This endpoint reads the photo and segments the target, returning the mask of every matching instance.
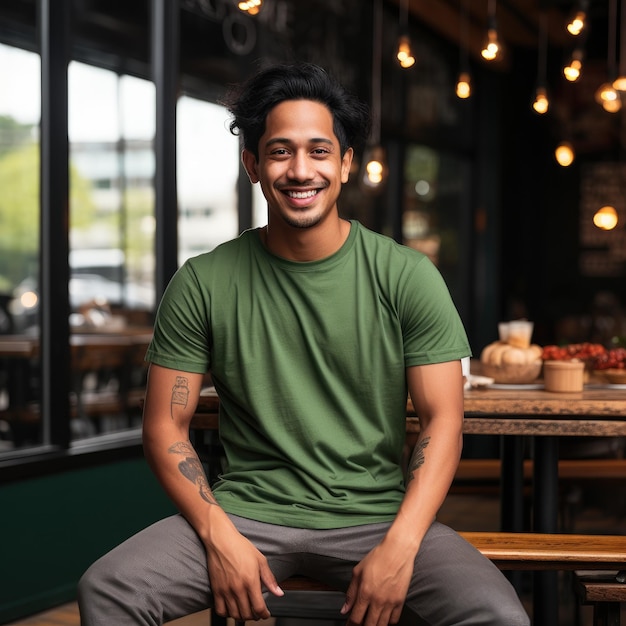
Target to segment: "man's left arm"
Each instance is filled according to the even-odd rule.
[[[420,421],[420,432],[407,471],[407,487],[405,496],[395,519],[385,537],[354,569],[343,612],[349,614],[348,625],[362,624],[368,626],[396,623],[399,619],[413,572],[415,559],[424,536],[434,519],[447,494],[458,464],[462,448],[463,404],[463,381],[460,360],[407,368],[407,378],[410,395]]]

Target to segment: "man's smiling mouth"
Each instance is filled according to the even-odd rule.
[[[298,199],[305,199],[313,197],[320,191],[316,189],[315,190],[303,191],[286,191],[285,194],[291,198]]]

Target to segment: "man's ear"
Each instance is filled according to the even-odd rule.
[[[243,149],[241,157],[243,165],[252,184],[258,183],[260,179],[258,173],[258,163],[256,158],[252,152],[247,149]]]
[[[354,154],[353,148],[348,148],[342,158],[341,169],[341,182],[346,183],[348,182]]]

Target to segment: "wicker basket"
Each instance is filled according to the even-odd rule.
[[[481,363],[481,370],[484,375],[493,378],[495,383],[514,384],[526,384],[534,382],[540,375],[542,367],[542,361],[538,360],[531,363],[525,364],[507,364],[497,365],[485,363]]]

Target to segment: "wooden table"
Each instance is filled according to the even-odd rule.
[[[532,530],[536,532],[555,532],[557,528],[558,442],[560,437],[574,436],[583,437],[626,436],[626,388],[622,385],[588,385],[580,393],[556,393],[538,389],[517,390],[509,389],[470,390],[465,393],[465,432],[469,434],[494,434],[503,436],[503,491],[502,496],[503,530],[520,531],[523,517],[514,494],[521,493],[523,478],[522,437],[532,437],[535,454],[533,488],[534,513]]]
[[[558,476],[559,438],[570,436],[588,437],[613,436],[626,436],[626,387],[610,385],[587,385],[581,393],[556,393],[538,389],[513,390],[498,389],[472,390],[465,393],[465,432],[477,434],[496,434],[502,436],[502,465],[501,522],[503,530],[518,532],[524,527],[523,497],[523,437],[531,438],[534,450],[532,502],[533,512],[533,532],[556,532],[558,521]],[[558,580],[555,572],[535,572],[533,583],[534,621],[538,624],[558,624]]]
[[[94,351],[111,346],[120,346],[128,348],[135,346],[147,346],[152,336],[152,329],[147,327],[129,327],[110,331],[103,327],[99,329],[75,331],[70,334],[70,344],[73,349],[82,348],[87,348]],[[39,340],[37,336],[24,334],[18,335],[0,335],[0,358],[16,358],[27,359],[37,357],[39,352]]]
[[[464,405],[465,412],[464,433],[479,435],[502,435],[502,460],[501,521],[503,530],[517,532],[523,531],[523,444],[525,436],[531,438],[534,448],[533,479],[533,532],[556,532],[558,516],[558,442],[560,437],[577,436],[585,437],[614,436],[626,436],[626,385],[587,385],[581,393],[556,393],[530,387],[514,389],[490,388],[466,391]],[[535,624],[558,624],[558,582],[555,572],[535,572],[533,593]],[[206,390],[201,396],[191,428],[217,428],[219,400],[213,391]],[[407,404],[407,433],[419,432],[419,421],[410,399]]]
[[[72,332],[70,336],[71,366],[74,379],[71,386],[76,395],[78,415],[84,406],[82,395],[82,380],[86,372],[117,371],[121,372],[119,405],[124,407],[125,401],[121,397],[125,391],[124,385],[129,386],[131,381],[125,379],[132,367],[140,363],[152,336],[152,328],[141,326],[131,326],[109,329],[105,326],[97,329],[86,329]],[[5,415],[12,422],[33,421],[32,411],[28,408],[35,399],[31,397],[30,385],[32,372],[36,372],[39,353],[39,337],[32,335],[0,335],[0,360],[11,361],[7,368],[9,404]]]
[[[526,389],[508,389],[490,388],[466,391],[464,403],[465,412],[464,433],[476,435],[501,435],[506,439],[503,445],[503,530],[520,531],[524,529],[518,526],[523,519],[518,496],[522,491],[523,479],[522,437],[532,437],[535,445],[534,482],[534,509],[533,532],[555,532],[557,524],[558,438],[566,436],[598,437],[626,436],[626,385],[587,385],[581,393],[556,393],[530,387]],[[219,400],[213,390],[205,390],[200,398],[195,419],[197,424],[209,428],[217,428],[217,416]],[[407,403],[407,433],[419,432],[419,421],[410,399]]]

